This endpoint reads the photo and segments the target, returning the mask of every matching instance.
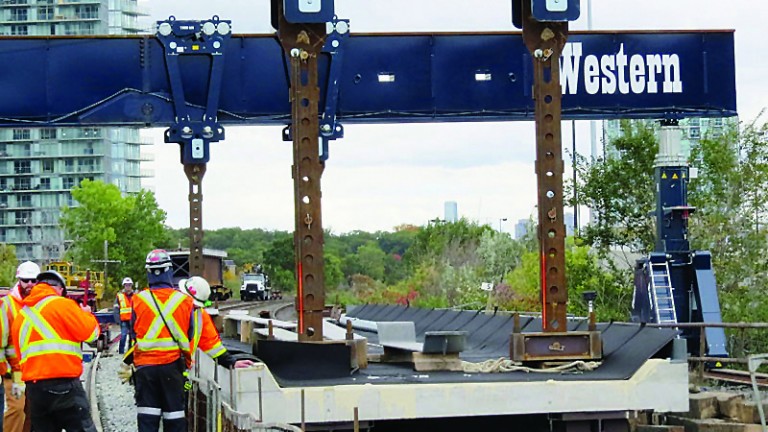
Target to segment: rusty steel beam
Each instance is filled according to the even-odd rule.
[[[534,73],[534,87],[537,159],[535,164],[538,183],[538,231],[540,247],[540,273],[543,325],[543,332],[566,332],[566,314],[568,297],[565,273],[565,227],[563,217],[563,175],[564,169],[561,144],[561,117],[562,105],[559,60],[568,35],[568,22],[538,22],[531,17],[531,2],[523,1],[523,39],[533,57]]]
[[[204,162],[200,164],[184,164],[184,170],[189,182],[189,196],[188,194],[190,219],[189,230],[190,251],[189,258],[189,274],[202,277],[204,273],[203,244],[202,207],[203,196],[202,193],[202,182],[207,166]]]
[[[568,36],[568,22],[539,22],[532,18],[530,1],[523,1],[523,40],[532,56],[534,75],[533,95],[534,99],[536,131],[536,163],[538,206],[538,235],[540,247],[540,283],[542,307],[542,332],[521,333],[518,317],[515,324],[510,340],[510,358],[516,361],[559,361],[597,359],[602,358],[602,344],[600,333],[594,330],[594,315],[590,314],[589,332],[567,332],[567,309],[568,297],[565,258],[565,240],[566,234],[563,216],[563,182],[564,164],[562,158],[561,127],[562,100],[559,61]]]
[[[297,304],[299,323],[299,341],[323,341],[322,324],[324,304],[323,233],[321,215],[321,178],[324,168],[319,153],[319,113],[318,58],[325,42],[326,24],[292,24],[287,22],[281,10],[278,36],[289,62],[290,86],[289,94],[292,105],[292,116],[293,160],[292,173],[294,184],[295,216],[294,240],[297,278]]]

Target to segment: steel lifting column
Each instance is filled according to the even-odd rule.
[[[599,333],[595,331],[579,332],[567,332],[567,308],[568,296],[565,273],[565,227],[563,217],[563,178],[564,166],[562,158],[561,133],[562,92],[560,82],[559,60],[568,35],[568,22],[541,22],[533,18],[530,1],[522,1],[522,25],[524,42],[533,56],[534,74],[534,87],[537,159],[535,164],[538,183],[538,230],[540,249],[540,284],[542,303],[542,333],[522,333],[517,324],[514,328],[510,343],[510,358],[520,361],[595,359],[603,356]]]
[[[202,210],[202,180],[206,171],[206,164],[209,160],[209,143],[224,140],[224,130],[219,123],[217,113],[222,84],[224,52],[227,43],[231,36],[231,21],[221,20],[216,16],[206,21],[177,21],[172,15],[167,21],[157,21],[157,37],[163,44],[166,69],[171,91],[174,113],[174,123],[165,132],[165,142],[180,143],[181,160],[189,183],[189,199],[190,222],[189,238],[190,242],[189,271],[191,275],[202,276],[204,272]],[[186,101],[182,78],[182,70],[179,63],[181,56],[202,56],[210,57],[211,62],[207,98],[204,108],[190,106]]]
[[[322,51],[326,36],[326,24],[294,24],[287,21],[281,11],[279,17],[278,37],[288,58],[290,78],[290,99],[292,103],[292,116],[293,160],[292,173],[294,184],[295,214],[295,225],[294,242],[296,254],[297,286],[297,306],[299,318],[299,341],[322,341],[324,299],[323,232],[321,216],[321,178],[324,168],[319,152],[319,108],[320,90],[318,84],[318,57]]]
[[[537,157],[535,166],[538,186],[538,212],[540,253],[543,330],[547,332],[564,332],[567,328],[566,312],[568,299],[565,272],[565,239],[566,235],[563,217],[563,175],[564,169],[561,144],[561,118],[562,102],[559,65],[559,60],[568,35],[568,22],[540,22],[533,19],[530,13],[525,13],[526,18],[523,22],[523,40],[533,56],[536,139]],[[524,1],[524,11],[532,5]]]

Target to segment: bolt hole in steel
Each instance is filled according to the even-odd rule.
[[[310,204],[311,200],[310,200],[309,196],[305,196],[302,198],[302,202],[305,204]]]
[[[547,177],[551,177],[555,174],[551,171],[547,171],[546,174]]]
[[[302,98],[301,101],[301,105],[304,107],[308,107],[309,105],[309,99],[307,98]]]
[[[559,290],[557,286],[551,286],[549,290],[551,292],[549,293],[555,295],[557,294]]]
[[[546,194],[547,198],[551,199],[555,197],[555,192],[551,190],[550,190],[546,192]]]
[[[309,145],[310,143],[310,139],[307,137],[305,137],[301,139],[301,143],[304,145]]]
[[[302,126],[309,126],[310,122],[311,121],[307,118],[303,118],[301,121]]]
[[[557,253],[557,250],[555,248],[551,248],[549,251],[549,257],[552,258],[556,257]]]
[[[308,336],[312,337],[315,333],[315,331],[313,327],[308,327],[306,330],[307,337]]]
[[[310,274],[307,274],[305,277],[305,283],[307,284],[311,284],[313,283],[315,279],[314,275]],[[312,301],[314,300],[314,296],[312,294],[308,294],[305,298],[308,300],[306,301]]]
[[[307,265],[312,265],[314,261],[314,256],[310,254],[309,254],[304,257],[304,264]]]
[[[554,159],[554,153],[550,151],[548,151],[547,153],[546,151],[545,157],[547,160],[551,160]]]
[[[550,104],[552,101],[552,97],[551,95],[547,95],[544,97],[544,101],[546,104]]]
[[[309,182],[309,177],[307,176],[303,176],[302,179],[303,182]]]
[[[553,116],[551,114],[547,114],[544,118],[545,122],[548,123],[552,123],[553,121]]]
[[[356,74],[353,79],[353,81],[355,84],[359,84],[361,82],[362,78],[362,76],[360,74]]]
[[[554,238],[556,235],[556,231],[553,229],[552,229],[547,232],[549,238]]]
[[[509,73],[508,76],[509,81],[514,83],[515,81],[516,83],[516,75],[513,73]]]
[[[554,276],[555,275],[558,273],[558,269],[555,267],[550,267],[549,271],[550,275]]]
[[[545,136],[545,140],[550,142],[554,140],[554,135],[550,133],[547,133]]]
[[[313,239],[312,236],[305,236],[303,240],[303,244],[306,246],[308,246],[312,244],[313,243]]]

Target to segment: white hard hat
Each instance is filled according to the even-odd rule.
[[[192,297],[195,305],[201,307],[205,307],[211,293],[210,285],[204,278],[197,276],[193,276],[188,279],[183,279],[179,281],[179,289],[184,293]]]
[[[132,286],[133,282],[132,279],[129,277],[125,277],[122,282],[122,285],[131,284]]]
[[[40,271],[40,267],[36,263],[29,261],[25,261],[18,266],[16,274],[16,279],[36,279]]]

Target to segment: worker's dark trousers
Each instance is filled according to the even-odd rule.
[[[136,371],[135,376],[138,428],[138,432],[158,432],[161,417],[163,419],[163,432],[186,432],[187,424],[185,415],[184,392],[184,382],[183,373],[177,362],[165,365],[141,366]]]
[[[40,380],[36,382],[27,382],[26,390],[29,404],[31,405],[30,415],[32,428],[36,432],[60,432],[64,430],[68,432],[97,432],[91,417],[88,399],[79,378],[63,378],[57,379]]]

